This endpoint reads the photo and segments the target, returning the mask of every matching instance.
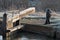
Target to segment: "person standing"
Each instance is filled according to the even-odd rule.
[[[51,12],[50,8],[49,10],[48,8],[46,11],[46,19],[45,24],[50,24]]]

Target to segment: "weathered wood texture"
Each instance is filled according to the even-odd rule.
[[[31,8],[29,8],[20,12],[19,13],[18,15],[14,16],[14,17],[7,20],[7,28],[12,28],[13,27],[13,23],[17,21],[18,20],[19,20],[25,16],[29,14],[31,14],[35,12],[35,8],[33,7]]]
[[[23,25],[20,25],[12,28],[6,29],[11,31],[9,32],[12,32],[20,29],[23,28]]]

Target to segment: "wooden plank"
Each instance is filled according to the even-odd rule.
[[[13,20],[7,22],[7,28],[13,28],[13,24],[12,21]]]
[[[20,25],[15,27],[8,29],[10,28],[6,29],[11,31],[9,32],[12,32],[22,28],[23,26],[24,25]]]

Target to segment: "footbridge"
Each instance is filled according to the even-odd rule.
[[[30,7],[32,8],[28,8],[22,11],[17,10],[7,11],[5,12],[7,13],[1,12],[0,21],[0,34],[6,36],[7,31],[8,32],[12,32],[16,30],[20,29],[24,26],[20,24],[20,22],[21,18],[22,18],[27,15],[31,14],[35,12],[35,7]]]

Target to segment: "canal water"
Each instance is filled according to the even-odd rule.
[[[20,32],[16,32],[11,35],[7,40],[58,40],[60,39],[49,38],[51,37],[44,36],[40,34],[30,32],[24,31],[18,31]]]

